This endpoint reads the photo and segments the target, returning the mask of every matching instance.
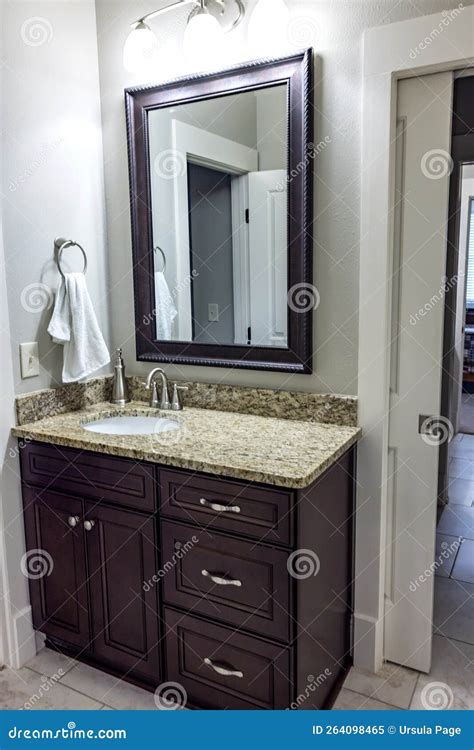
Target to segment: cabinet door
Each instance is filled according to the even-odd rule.
[[[157,571],[156,522],[154,517],[107,507],[102,507],[87,503],[85,529],[90,578],[91,612],[95,658],[106,661],[116,670],[158,685],[160,681],[158,608],[158,587],[152,580]]]
[[[65,495],[23,487],[23,493],[26,543],[27,551],[22,561],[22,571],[29,581],[34,626],[45,634],[79,647],[87,647],[89,643],[89,623],[84,534],[82,523],[84,510],[82,501]]]

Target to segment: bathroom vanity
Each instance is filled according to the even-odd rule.
[[[186,690],[188,707],[207,709],[313,709],[327,706],[351,659],[351,597],[354,473],[354,451],[359,429],[186,408],[179,418],[181,429],[168,434],[126,437],[85,432],[83,422],[103,416],[105,404],[82,411],[50,417],[15,429],[20,445],[27,551],[40,554],[49,563],[45,575],[28,575],[34,624],[52,647],[153,691],[164,682],[176,682]],[[124,409],[136,414],[136,404]]]

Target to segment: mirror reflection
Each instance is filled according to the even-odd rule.
[[[287,88],[285,84],[148,111],[148,119],[155,290],[154,322],[157,340],[213,344],[287,347],[287,277],[288,259],[287,236],[287,182],[288,120]]]

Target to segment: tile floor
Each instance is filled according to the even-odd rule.
[[[427,675],[387,663],[380,673],[376,675],[352,668],[334,705],[335,710],[353,709],[370,710],[420,709],[424,707],[422,696],[424,688],[431,683],[445,683],[452,692],[452,709],[474,709],[474,435],[458,435],[450,446],[450,503],[442,512],[438,526],[436,560],[440,562],[436,574],[432,671]],[[7,709],[33,708],[38,709],[155,710],[154,695],[45,648],[25,667],[16,671],[6,668],[0,671],[0,708]]]

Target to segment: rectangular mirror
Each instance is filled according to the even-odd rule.
[[[255,64],[212,75],[180,80],[161,86],[126,90],[129,150],[138,360],[310,372],[312,306],[311,243],[307,231],[311,218],[311,51],[288,58]]]

